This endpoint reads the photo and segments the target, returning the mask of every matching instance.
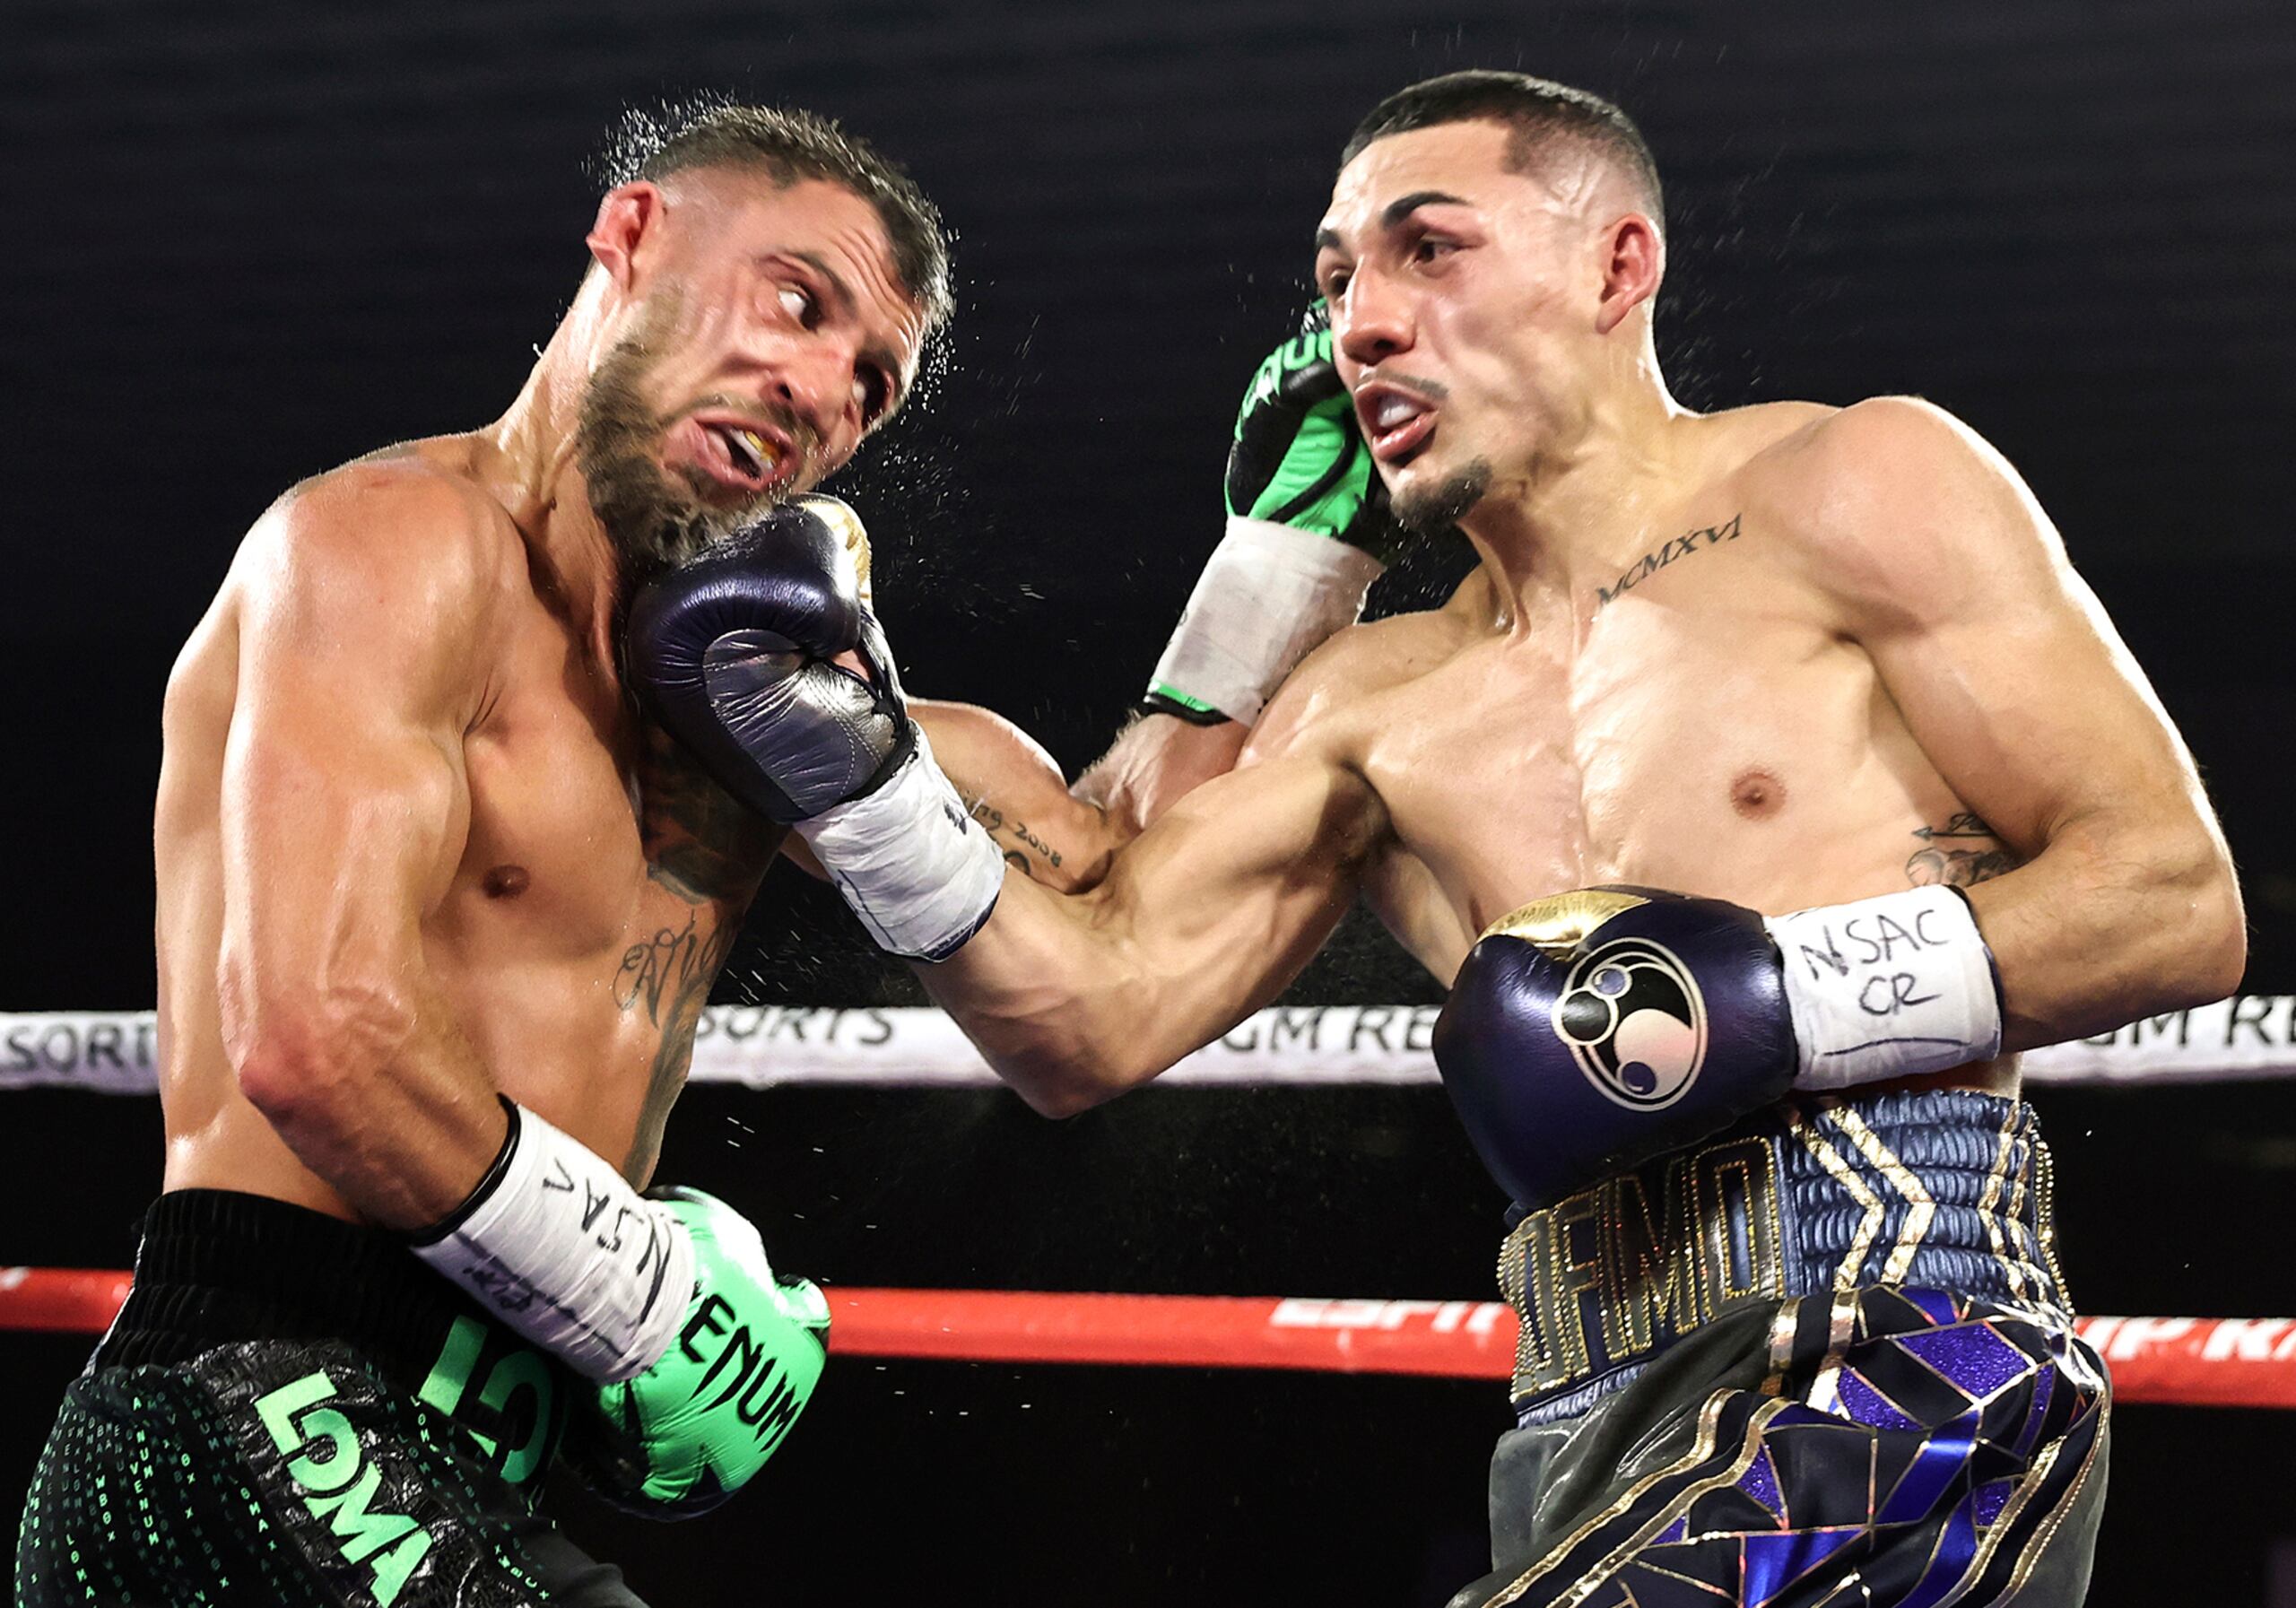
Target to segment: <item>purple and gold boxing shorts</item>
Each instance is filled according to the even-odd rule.
[[[1985,1095],[1932,1091],[1780,1106],[1689,1151],[1616,1177],[1520,1220],[1502,1251],[1501,1282],[1522,1323],[1515,1391],[1519,1426],[1500,1439],[1491,1476],[1494,1571],[1456,1595],[1452,1608],[1706,1608],[1733,1603],[1777,1608],[1926,1608],[1931,1604],[2078,1604],[2085,1593],[2105,1483],[2110,1392],[2101,1360],[2075,1337],[2052,1248],[2048,1158],[2028,1107]]]

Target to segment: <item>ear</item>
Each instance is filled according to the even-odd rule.
[[[642,244],[648,243],[661,228],[667,209],[660,187],[647,180],[615,187],[602,198],[594,225],[585,239],[591,255],[619,289],[628,290],[638,273],[636,260]]]
[[[1640,213],[1630,213],[1612,222],[1605,236],[1602,287],[1597,318],[1598,332],[1607,335],[1620,324],[1634,308],[1648,303],[1656,293],[1664,274],[1665,244],[1651,219]]]

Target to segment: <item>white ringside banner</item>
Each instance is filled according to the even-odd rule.
[[[717,1006],[707,1011],[697,1039],[691,1079],[761,1087],[784,1083],[991,1088],[996,1081],[955,1024],[937,1009]],[[1277,1007],[1257,1013],[1218,1042],[1185,1058],[1159,1081],[1190,1086],[1415,1084],[1437,1082],[1431,1046],[1436,1006],[1332,1005]],[[2028,1080],[2048,1085],[2112,1085],[2273,1078],[2296,1075],[2296,996],[2258,994],[2139,1021],[2109,1034],[2027,1054],[2023,1063]],[[153,1090],[159,1046],[153,1013],[0,1013],[0,1088],[71,1087],[123,1094]]]

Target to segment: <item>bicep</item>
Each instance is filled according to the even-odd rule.
[[[403,966],[422,919],[442,900],[458,863],[469,813],[462,742],[481,693],[476,647],[485,623],[479,574],[451,533],[411,533],[324,507],[273,516],[285,527],[257,532],[239,586],[237,677],[218,805],[225,870],[226,958],[254,968],[258,987],[357,988]],[[407,519],[454,516],[417,502]]]
[[[2030,491],[2004,458],[1961,426],[1929,411],[1894,422],[1907,439],[1900,465],[1869,494],[1846,499],[1855,522],[1844,571],[1851,635],[1866,649],[1917,745],[1960,799],[2023,854],[2035,854],[2070,822],[2102,809],[2186,813],[2201,796],[2190,759],[2146,680]]]
[[[1114,857],[1105,881],[1084,900],[1091,921],[1128,957],[1128,970],[1162,1011],[1186,1017],[1207,1038],[1281,991],[1326,938],[1354,897],[1380,829],[1377,799],[1359,775],[1315,757],[1277,757],[1206,782],[1177,803]]]
[[[1219,1034],[1281,990],[1328,934],[1351,900],[1377,830],[1376,801],[1358,777],[1308,759],[1250,766],[1198,788],[1115,855],[1106,877],[1088,893],[1067,896],[1011,876],[990,922],[949,960],[919,972],[929,993],[951,1010],[1001,1072],[1043,1110],[1065,1112],[1145,1080]]]

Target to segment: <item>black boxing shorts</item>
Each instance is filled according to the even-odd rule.
[[[2085,1592],[2105,1483],[2110,1390],[2100,1359],[2075,1337],[2053,1253],[2048,1159],[2028,1107],[1965,1091],[1927,1091],[1781,1105],[1683,1152],[1609,1179],[1518,1221],[1502,1253],[1501,1282],[1522,1323],[1515,1391],[1519,1426],[1500,1440],[1491,1475],[1494,1572],[1457,1595],[1452,1608],[1571,1604],[1577,1608],[1657,1608],[1728,1602],[1785,1608],[2078,1604]]]
[[[130,1296],[84,1374],[70,1386],[28,1491],[14,1576],[19,1605],[263,1604],[271,1608],[494,1608],[532,1604],[642,1608],[614,1569],[587,1559],[534,1508],[564,1427],[571,1373],[480,1314],[389,1236],[264,1197],[214,1190],[165,1194],[149,1212]]]

